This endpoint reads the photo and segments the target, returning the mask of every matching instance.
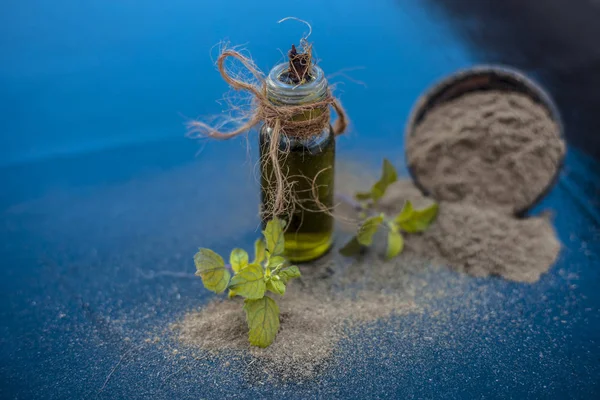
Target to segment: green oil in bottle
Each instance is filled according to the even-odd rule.
[[[329,128],[324,134],[306,141],[292,143],[288,149],[289,153],[281,163],[280,168],[287,172],[297,204],[294,208],[293,213],[279,217],[287,221],[285,237],[285,249],[286,255],[291,261],[298,262],[308,261],[319,257],[330,249],[333,238],[333,219],[331,212],[333,205],[334,186],[335,138]],[[267,177],[272,176],[273,164],[265,162],[261,183],[263,205],[271,202],[272,191],[266,189],[273,183],[268,181]],[[269,150],[270,140],[268,133],[263,129],[260,138],[261,157],[266,157]]]
[[[283,135],[279,140],[279,148],[287,154],[281,158],[279,167],[292,187],[291,195],[296,203],[289,212],[278,217],[286,220],[285,245],[286,256],[293,262],[303,262],[315,259],[325,254],[332,246],[334,221],[332,216],[334,193],[335,139],[332,129],[329,127],[306,139],[298,139]],[[306,104],[323,99],[327,92],[327,83],[320,68],[313,66],[311,79],[303,85],[296,85],[285,82],[279,78],[286,70],[286,63],[273,68],[266,81],[269,100],[275,104]],[[273,188],[274,167],[269,158],[269,151],[271,143],[271,128],[264,125],[260,133],[261,177],[262,199],[263,204],[272,204]],[[307,114],[295,116],[294,120],[313,118],[315,110]]]

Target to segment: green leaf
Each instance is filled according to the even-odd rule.
[[[224,261],[221,256],[209,249],[201,248],[194,256],[194,260],[197,270],[196,275],[201,277],[203,284],[205,288],[216,293],[222,293],[228,286],[231,275],[225,266]]]
[[[390,259],[396,256],[401,253],[404,247],[404,241],[402,235],[398,232],[394,230],[390,230],[388,234],[388,238],[386,254],[386,259]]]
[[[269,268],[274,269],[281,266],[281,265],[286,263],[287,261],[284,257],[280,256],[275,256],[269,258],[267,265]]]
[[[287,284],[290,279],[297,278],[301,276],[300,269],[296,266],[290,266],[286,268],[285,268],[280,271],[279,271],[278,275],[283,283]]]
[[[396,170],[389,160],[384,159],[382,171],[382,175],[379,181],[375,183],[371,191],[373,200],[376,201],[383,197],[389,185],[396,181],[398,177]]]
[[[257,346],[263,348],[268,347],[274,340],[280,326],[279,315],[279,309],[275,301],[268,296],[264,296],[263,298],[255,300],[245,300],[244,308],[249,329],[249,341],[251,345]]]
[[[274,256],[283,255],[284,251],[284,235],[283,228],[285,224],[282,220],[276,218],[269,221],[264,232],[263,233],[265,237],[266,243],[266,248],[268,251],[270,256]]]
[[[286,287],[285,283],[281,280],[276,280],[272,279],[267,282],[266,286],[267,290],[268,290],[276,294],[283,295],[284,295],[286,288]]]
[[[373,239],[373,237],[379,228],[384,219],[383,214],[378,216],[372,217],[365,220],[358,230],[357,237],[357,242],[364,246],[371,246]]]
[[[402,209],[400,213],[395,217],[394,221],[398,224],[400,224],[410,220],[413,217],[414,209],[411,202],[407,200],[404,204]]]
[[[238,272],[242,269],[248,266],[249,258],[248,253],[242,249],[237,248],[231,251],[230,258],[230,263],[234,272]]]
[[[385,158],[383,162],[382,173],[381,178],[373,185],[370,192],[359,192],[355,194],[355,198],[359,201],[363,201],[372,200],[375,202],[383,197],[389,185],[396,181],[398,177],[397,172],[393,165]]]
[[[428,207],[418,210],[417,211],[418,218],[422,223],[427,225],[427,227],[433,223],[437,217],[439,210],[439,205],[436,203],[434,203]]]
[[[265,242],[260,238],[255,241],[255,258],[253,262],[254,263],[260,264],[261,263],[265,260],[266,256],[266,253]]]
[[[229,287],[234,294],[250,299],[259,299],[263,297],[266,289],[266,287],[263,274],[264,274],[262,266],[258,264],[251,264],[239,271],[231,280]]]
[[[361,249],[361,245],[358,241],[356,237],[353,237],[346,245],[339,250],[340,254],[344,255],[342,256],[350,257],[360,253]]]
[[[418,233],[426,230],[436,218],[438,211],[438,205],[434,203],[430,206],[419,210],[412,210],[410,217],[405,216],[401,218],[403,211],[396,217],[396,221],[402,230],[408,233]],[[404,208],[411,207],[413,206],[408,201]]]

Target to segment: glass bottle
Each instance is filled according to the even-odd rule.
[[[293,182],[293,194],[304,206],[295,208],[292,214],[278,216],[287,222],[285,236],[285,254],[292,262],[303,262],[315,259],[326,253],[332,245],[334,220],[331,211],[333,206],[334,186],[335,138],[331,125],[307,139],[299,139],[282,135],[279,141],[279,148],[290,153],[280,161],[280,168],[287,175],[287,179]],[[327,97],[328,86],[323,71],[313,64],[308,81],[299,85],[288,81],[286,77],[290,66],[285,62],[273,68],[266,79],[267,98],[275,105],[295,105],[308,104],[323,100]],[[274,184],[268,180],[272,175],[272,164],[268,162],[261,162],[261,198],[264,205],[270,202],[270,190],[264,190]],[[272,130],[269,126],[263,125],[260,132],[260,151],[261,159],[269,160],[268,156]],[[294,116],[293,120],[308,120],[320,114],[324,110],[316,109]]]

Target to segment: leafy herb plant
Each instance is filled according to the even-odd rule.
[[[339,252],[345,256],[352,256],[358,254],[364,248],[372,245],[376,233],[382,228],[387,229],[387,240],[386,259],[390,259],[401,253],[404,247],[404,239],[402,233],[419,233],[425,231],[436,218],[439,206],[435,203],[428,207],[421,209],[415,209],[410,201],[406,201],[400,213],[391,217],[375,211],[379,201],[385,194],[389,186],[397,180],[398,176],[396,170],[388,160],[384,158],[382,175],[380,179],[374,184],[369,192],[360,192],[355,195],[357,202],[356,207],[362,220],[357,233]]]
[[[196,275],[200,276],[205,288],[218,294],[229,289],[229,297],[241,296],[245,299],[243,308],[245,312],[249,330],[249,340],[251,345],[264,348],[270,345],[274,340],[280,326],[278,305],[272,297],[268,296],[267,291],[279,295],[284,295],[286,286],[290,279],[300,277],[300,272],[297,266],[290,266],[287,260],[283,257],[284,245],[284,221],[277,219],[273,219],[267,223],[266,228],[263,232],[264,240],[258,239],[255,243],[255,259],[250,263],[248,253],[242,249],[236,248],[230,253],[230,264],[226,265],[222,257],[210,249],[202,248],[195,254],[194,259],[197,271]]]

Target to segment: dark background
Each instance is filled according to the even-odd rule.
[[[597,106],[600,102],[600,91],[596,90],[600,85],[600,23],[600,7],[598,2],[593,0],[580,0],[569,2],[563,0],[533,1],[508,0],[504,1],[482,1],[460,0],[446,1],[429,0],[425,2],[442,6],[453,20],[458,33],[490,62],[509,64],[536,74],[548,85],[561,109],[569,128],[565,131],[571,143],[596,157],[600,157],[600,121],[596,115]]]

